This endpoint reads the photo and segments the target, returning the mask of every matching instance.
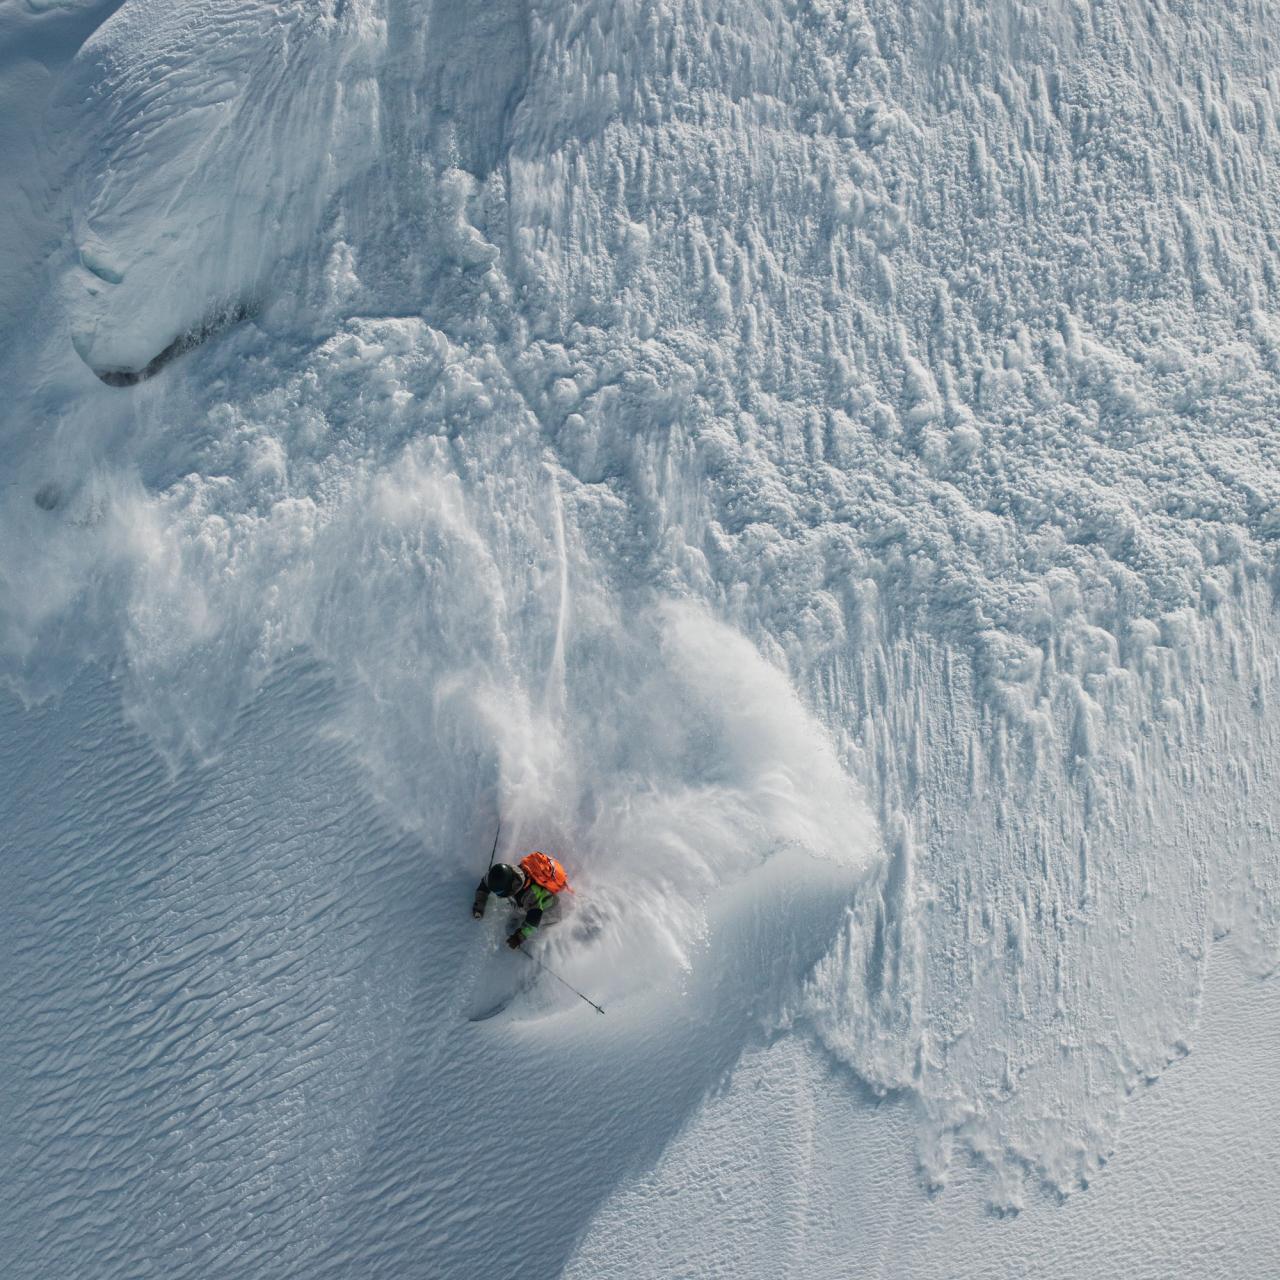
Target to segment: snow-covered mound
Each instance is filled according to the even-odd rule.
[[[1249,974],[1280,964],[1274,542],[1280,523],[1276,149],[1275,17],[1268,5],[770,4],[194,0],[189,4],[10,1],[0,15],[0,223],[0,358],[6,467],[0,497],[0,673],[15,693],[4,713],[6,1131],[20,1136],[1,1227],[15,1275],[773,1275],[925,1274],[929,1260],[876,1258],[818,1221],[855,1164],[849,1135],[889,1132],[917,1167],[891,1197],[940,1192],[956,1174],[1002,1215],[1034,1202],[1027,1241],[1053,1238],[1037,1188],[1063,1198],[1091,1183],[1116,1146],[1129,1095],[1192,1047],[1213,940],[1229,933]],[[608,1010],[604,1018],[499,945],[500,925],[466,910],[500,817],[502,852],[554,849],[577,887],[573,912],[536,954]],[[511,1231],[509,1215],[546,1198],[545,1230]],[[992,1264],[1017,1275],[1017,1243]]]

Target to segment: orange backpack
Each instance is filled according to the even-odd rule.
[[[545,889],[554,894],[566,889],[573,892],[568,883],[566,874],[557,860],[539,851],[534,851],[520,861],[519,866],[532,880]]]

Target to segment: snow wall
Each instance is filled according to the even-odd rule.
[[[825,1222],[841,1174],[823,1118],[887,1100],[908,1123],[919,1195],[977,1162],[980,1201],[1001,1214],[1088,1187],[1116,1147],[1128,1096],[1191,1050],[1213,943],[1229,934],[1248,973],[1269,976],[1280,957],[1274,555],[1278,515],[1277,18],[1269,4],[665,3],[88,3],[12,0],[0,12],[0,157],[21,179],[0,194],[4,471],[0,502],[0,657],[5,681],[3,1058],[10,1173],[0,1229],[12,1276],[595,1276],[858,1275],[872,1260]],[[609,1010],[604,1018],[499,946],[502,924],[466,912],[500,816],[502,853],[548,847],[569,866],[578,900],[539,956]],[[504,1212],[548,1199],[555,1207],[529,1232],[507,1230]]]

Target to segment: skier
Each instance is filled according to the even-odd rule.
[[[517,949],[541,927],[548,927],[558,921],[560,913],[559,893],[566,889],[572,892],[563,869],[557,860],[536,850],[521,860],[518,867],[503,862],[492,866],[476,890],[472,912],[474,919],[482,919],[490,893],[509,901],[516,909],[525,912],[523,923],[505,939],[509,948]]]

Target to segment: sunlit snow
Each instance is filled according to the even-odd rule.
[[[1280,647],[1274,598],[1280,525],[1280,12],[1270,3],[748,0],[0,0],[0,859],[1,1275],[17,1277],[613,1277],[1273,1275],[1280,1068],[1252,1044],[1275,1033],[1280,942]],[[500,820],[499,851],[554,850],[576,887],[571,911],[533,952],[606,1015],[500,945],[505,921],[468,912]]]

